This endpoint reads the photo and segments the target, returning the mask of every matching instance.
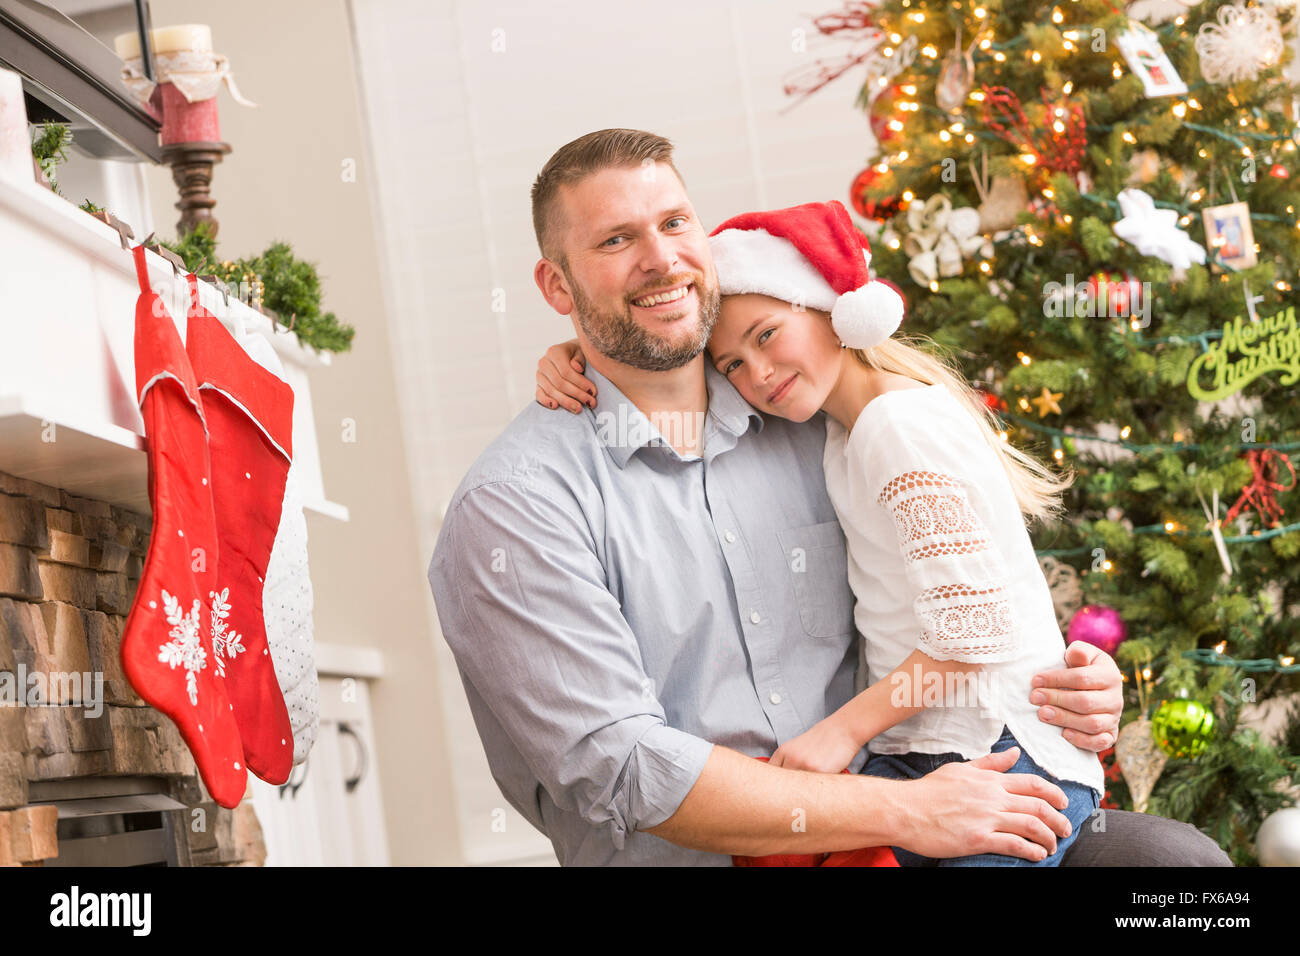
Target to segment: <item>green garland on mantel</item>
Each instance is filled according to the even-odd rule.
[[[217,257],[216,241],[208,224],[200,222],[195,229],[172,242],[159,240],[161,244],[179,255],[193,274],[215,276],[229,287],[232,294],[239,294],[253,307],[262,309],[275,322],[296,334],[301,342],[322,351],[342,352],[349,351],[356,330],[351,326],[340,323],[333,312],[322,313],[320,279],[314,264],[298,259],[287,242],[275,241],[258,256],[223,261]]]
[[[320,278],[314,264],[297,259],[288,243],[276,240],[259,255],[231,261],[218,259],[215,239],[207,223],[201,223],[191,232],[172,242],[160,240],[161,244],[180,255],[191,272],[200,275],[214,275],[230,287],[230,291],[297,336],[302,343],[322,351],[345,352],[350,350],[355,331],[352,326],[340,323],[333,312],[321,312]],[[69,125],[60,123],[42,124],[32,141],[32,150],[55,193],[61,195],[55,179],[57,165],[65,160],[73,136]],[[87,199],[78,207],[93,215],[104,210]]]

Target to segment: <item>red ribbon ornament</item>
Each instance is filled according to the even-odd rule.
[[[1034,156],[1039,167],[1074,175],[1080,171],[1086,144],[1086,120],[1081,105],[1063,97],[1057,102],[1050,101],[1048,90],[1043,89],[1041,94],[1046,113],[1041,124],[1031,124],[1016,93],[1005,87],[984,87],[982,118],[984,125],[1004,140],[1023,152]],[[1053,128],[1058,121],[1064,128],[1059,132]]]
[[[1294,466],[1286,454],[1272,449],[1247,451],[1246,456],[1251,466],[1253,475],[1251,482],[1244,487],[1240,496],[1228,512],[1225,521],[1232,522],[1245,507],[1255,507],[1264,525],[1276,528],[1285,512],[1276,500],[1276,492],[1292,490],[1296,485],[1296,475]],[[1279,465],[1284,465],[1291,473],[1290,484],[1284,485],[1278,482]]]
[[[875,54],[884,33],[874,22],[873,5],[863,0],[848,0],[841,10],[813,17],[812,21],[818,33],[827,36],[846,36],[854,41],[855,46],[839,56],[819,58],[807,66],[795,69],[782,81],[786,96],[796,96],[801,100],[818,91],[840,76],[871,58]]]

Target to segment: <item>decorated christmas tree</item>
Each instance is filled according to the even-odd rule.
[[[897,282],[910,303],[905,330],[928,335],[965,369],[1005,425],[1005,438],[1076,474],[1061,520],[1031,529],[1066,631],[1112,652],[1126,677],[1126,707],[1107,804],[1187,820],[1214,838],[1242,865],[1269,854],[1255,843],[1263,819],[1294,802],[1300,775],[1300,708],[1288,706],[1300,685],[1300,502],[1290,455],[1300,449],[1300,352],[1292,285],[1300,281],[1300,174],[1296,150],[1296,89],[1284,75],[1296,26],[1293,6],[1143,0],[1122,11],[1105,0],[888,0],[880,4],[851,3],[814,21],[825,45],[844,45],[791,77],[786,92],[806,96],[845,70],[867,70],[858,106],[868,112],[875,139],[849,197],[871,242],[877,274]],[[1263,709],[1273,713],[1280,735],[1250,728]]]

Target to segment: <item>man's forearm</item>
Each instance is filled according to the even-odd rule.
[[[902,844],[916,821],[915,808],[910,809],[901,792],[908,782],[847,774],[821,774],[775,767],[716,744],[697,782],[671,817],[646,831],[683,847],[711,852],[755,856],[783,853],[819,853],[873,846]]]

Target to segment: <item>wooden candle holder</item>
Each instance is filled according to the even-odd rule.
[[[180,199],[175,205],[182,213],[177,225],[178,235],[186,235],[201,222],[209,222],[212,236],[216,237],[220,225],[211,212],[217,201],[211,197],[210,188],[214,167],[231,149],[230,144],[219,142],[190,142],[162,146],[162,161],[171,167],[174,181],[180,193]]]

